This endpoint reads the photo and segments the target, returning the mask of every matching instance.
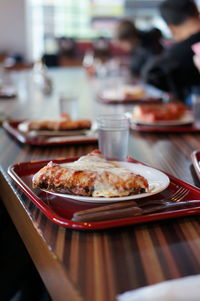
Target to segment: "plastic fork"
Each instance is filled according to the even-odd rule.
[[[172,194],[165,198],[158,200],[152,200],[145,202],[144,202],[140,204],[140,200],[136,200],[140,207],[143,207],[147,205],[147,206],[152,205],[160,204],[161,205],[163,204],[180,202],[188,195],[189,191],[187,188],[180,187],[179,189]]]
[[[118,203],[113,204],[85,210],[74,213],[72,220],[77,221],[100,221],[121,218],[132,217],[142,215],[159,212],[168,209],[172,209],[172,208],[188,206],[196,204],[200,204],[200,200],[182,201],[188,194],[189,190],[185,188],[180,187],[177,191],[167,198],[159,200],[152,200],[142,203],[138,200],[134,201],[130,201]]]
[[[189,191],[187,188],[180,187],[169,199],[169,201],[175,202],[179,202],[181,201],[188,195]]]

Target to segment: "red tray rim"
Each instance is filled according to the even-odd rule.
[[[154,221],[163,220],[180,217],[192,215],[200,213],[200,206],[196,206],[177,210],[158,213],[136,217],[132,217],[120,219],[104,221],[100,222],[76,222],[59,216],[40,199],[34,192],[20,177],[17,173],[17,169],[22,168],[20,167],[26,168],[28,164],[33,167],[37,167],[38,169],[45,165],[50,161],[57,163],[71,162],[78,159],[78,157],[73,158],[36,161],[24,162],[8,166],[8,174],[38,208],[53,222],[57,224],[68,228],[82,230],[100,230],[143,223]],[[171,175],[168,175],[171,181],[179,184],[177,185],[188,188],[192,192],[197,194],[200,201],[200,189]],[[129,158],[128,161],[134,163],[142,163],[132,158]]]
[[[100,92],[97,96],[97,100],[103,103],[108,104],[145,104],[162,103],[163,101],[164,100],[160,97],[152,97],[148,96],[144,98],[138,99],[122,99],[118,100],[114,98],[112,99],[104,97],[103,97]]]
[[[29,138],[24,135],[17,129],[18,124],[25,120],[5,120],[2,125],[4,129],[8,131],[8,133],[12,135],[14,137],[20,142],[24,144],[27,144],[37,146],[48,146],[63,145],[84,143],[96,143],[98,139],[97,138],[96,136],[82,136],[86,139],[79,139],[75,140],[63,141],[42,141]]]
[[[130,128],[131,130],[149,133],[192,133],[200,133],[200,128],[195,127],[195,125],[193,124],[186,125],[168,126],[158,126],[156,127],[152,125],[153,126],[140,125],[134,124],[130,124]]]

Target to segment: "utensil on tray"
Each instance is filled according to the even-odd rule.
[[[75,221],[101,221],[110,219],[130,217],[136,216],[158,212],[168,209],[176,208],[181,207],[193,205],[199,203],[200,206],[200,200],[182,201],[186,196],[189,192],[189,190],[185,188],[180,187],[177,191],[165,199],[145,201],[141,202],[140,200],[130,201],[112,204],[95,208],[84,210],[74,213],[72,220]]]
[[[77,130],[59,131],[54,131],[40,130],[42,131],[31,130],[33,131],[29,131],[26,135],[29,137],[33,137],[31,138],[38,137],[47,137],[64,136],[74,136],[85,135],[89,135],[91,131],[89,130]]]

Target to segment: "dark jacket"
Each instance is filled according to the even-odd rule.
[[[163,49],[161,42],[162,37],[161,33],[158,29],[154,28],[152,30],[148,31],[138,31],[138,38],[139,42],[138,46],[133,49],[131,56],[132,57],[131,64],[131,70],[133,74],[140,77],[141,73],[142,70],[146,63],[153,57],[162,53]]]
[[[148,61],[142,70],[141,75],[144,80],[148,83],[156,86],[161,89],[172,93],[176,97],[180,99],[185,100],[191,92],[193,86],[200,86],[200,75],[198,71],[193,62],[193,56],[194,54],[191,48],[193,44],[200,41],[200,31],[187,39],[183,41],[177,43],[172,46],[164,51],[160,56],[155,57]]]

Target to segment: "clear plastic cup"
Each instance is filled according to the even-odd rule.
[[[70,116],[70,118],[75,119],[77,119],[78,115],[78,98],[75,94],[71,93],[67,93],[69,94],[61,94],[59,98],[59,112],[61,116],[66,114]]]
[[[116,114],[114,115],[101,115],[97,117],[97,125],[98,139],[99,149],[108,160],[126,161],[128,148],[129,132],[129,125],[127,117],[123,114]]]

